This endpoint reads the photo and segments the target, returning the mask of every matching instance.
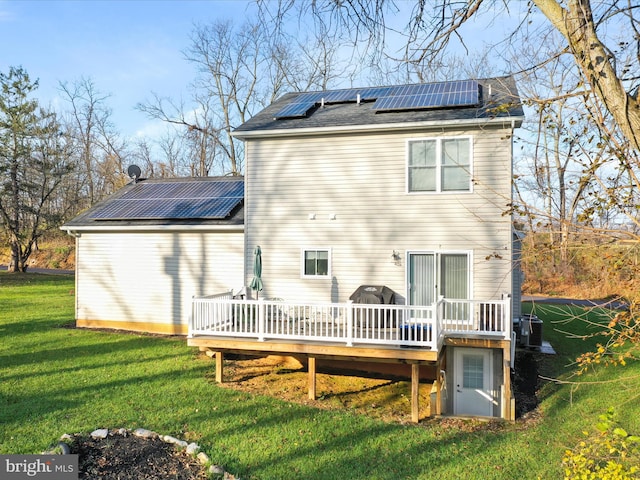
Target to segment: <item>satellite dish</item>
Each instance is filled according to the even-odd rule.
[[[134,182],[141,177],[141,168],[136,165],[130,165],[127,170],[127,172],[128,176],[134,180]]]

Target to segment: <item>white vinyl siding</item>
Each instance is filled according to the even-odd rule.
[[[111,233],[83,232],[78,241],[80,248],[76,264],[77,304],[76,319],[82,321],[134,322],[175,325],[186,325],[190,312],[192,296],[210,294],[241,288],[244,280],[243,233],[202,231],[198,232],[115,232]]]
[[[511,201],[511,129],[487,128],[481,131],[449,131],[446,138],[462,137],[472,139],[474,192],[449,192],[445,195],[406,195],[407,142],[414,138],[442,138],[442,132],[419,131],[253,139],[246,141],[246,174],[247,196],[245,200],[246,238],[246,271],[251,272],[252,246],[262,245],[264,296],[295,300],[344,301],[362,284],[387,285],[398,294],[400,301],[406,301],[406,251],[473,251],[471,298],[500,299],[502,293],[511,291],[511,217],[503,214]],[[325,279],[306,279],[300,277],[300,251],[312,245],[331,247],[331,275]],[[393,257],[393,252],[400,252],[400,259]]]

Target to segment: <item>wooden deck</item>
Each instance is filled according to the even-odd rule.
[[[433,374],[431,414],[440,414],[442,410],[442,371],[446,370],[445,353],[446,346],[459,344],[508,349],[510,320],[506,314],[508,303],[504,301],[444,301],[432,306],[331,304],[316,303],[292,304],[275,301],[234,300],[229,293],[193,299],[193,315],[190,321],[188,345],[210,352],[216,358],[216,382],[224,382],[224,354],[282,355],[304,358],[308,366],[308,397],[316,400],[316,360],[405,365],[410,365],[412,422],[419,422],[419,384],[422,370]]]

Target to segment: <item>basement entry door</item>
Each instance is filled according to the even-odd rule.
[[[476,348],[454,348],[454,415],[493,416],[493,409],[494,399],[492,393],[492,359],[491,350]]]

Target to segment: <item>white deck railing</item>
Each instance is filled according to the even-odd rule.
[[[192,298],[192,313],[189,323],[189,337],[208,336],[239,337],[263,341],[272,339],[305,342],[336,342],[352,346],[356,344],[376,344],[380,345],[439,349],[443,336],[449,333],[492,335],[501,338],[509,338],[510,332],[509,304],[507,300],[487,301],[441,299],[435,306],[358,304],[352,303],[294,303],[277,300],[262,300],[234,299],[230,291],[223,294]]]

